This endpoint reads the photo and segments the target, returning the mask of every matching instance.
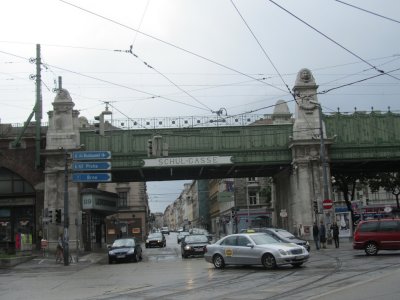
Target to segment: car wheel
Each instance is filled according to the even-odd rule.
[[[182,254],[182,258],[186,259],[187,257],[187,255],[183,254]]]
[[[137,254],[135,253],[133,257],[133,261],[136,262],[140,261],[139,260],[139,258]]]
[[[293,263],[292,266],[296,268],[300,267],[300,265],[301,267],[303,263]]]
[[[368,255],[377,255],[378,251],[378,247],[376,243],[372,242],[368,242],[366,246],[365,247],[365,253]]]
[[[275,269],[276,267],[276,262],[275,258],[272,254],[266,253],[268,254],[264,254],[264,256],[262,258],[262,263],[265,268],[270,270],[271,269]]]
[[[217,269],[221,269],[225,267],[225,263],[223,257],[220,255],[218,254],[213,257],[213,263],[215,268]]]
[[[109,257],[108,262],[110,264],[112,264],[112,261]]]

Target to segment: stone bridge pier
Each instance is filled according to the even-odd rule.
[[[317,97],[317,86],[310,70],[306,69],[302,69],[298,73],[293,91],[296,101],[295,121],[293,127],[293,133],[289,146],[292,151],[292,165],[290,169],[287,169],[274,176],[276,199],[275,207],[277,222],[277,226],[282,226],[287,228],[292,232],[311,240],[312,238],[312,226],[315,221],[319,224],[319,220],[323,220],[328,225],[331,221],[331,212],[323,212],[322,207],[322,203],[324,196],[324,188],[328,188],[327,193],[331,199],[331,185],[329,179],[327,187],[323,186],[324,171],[328,179],[331,171],[327,163],[325,171],[321,162],[320,108]],[[325,148],[323,146],[326,161],[328,161],[328,153],[326,149],[333,141],[326,138],[326,132],[323,124],[322,129]],[[285,219],[279,215],[282,210],[286,210],[289,217]],[[318,212],[314,212],[314,202],[318,203]]]
[[[55,214],[55,210],[62,209],[62,215],[64,212],[64,199],[68,196],[68,226],[68,231],[69,247],[70,251],[76,249],[77,233],[77,229],[75,223],[78,213],[81,209],[79,191],[77,184],[69,181],[69,157],[71,152],[80,148],[79,122],[78,118],[79,112],[73,109],[74,105],[68,91],[64,89],[60,89],[57,93],[54,102],[52,103],[54,110],[48,112],[49,122],[46,140],[46,149],[43,154],[46,158],[45,169],[45,178],[44,207],[48,214]],[[50,250],[55,250],[59,235],[64,233],[64,221],[58,224],[49,222],[44,228],[48,238]]]

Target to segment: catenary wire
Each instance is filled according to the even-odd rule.
[[[120,50],[115,50],[121,52],[129,53],[134,57],[141,61],[145,66],[153,70],[158,74],[164,78],[173,85],[181,91],[197,102],[205,107],[210,111],[213,112],[211,108],[199,100],[189,93],[174,82],[168,77],[157,69],[145,61],[143,60],[136,54],[132,51],[133,45],[131,45],[129,50],[122,51]]]
[[[343,1],[337,0],[333,0],[335,1],[343,4],[354,8],[368,13],[385,19],[398,23],[400,23],[400,21],[384,16],[379,14],[362,8],[345,2]]]
[[[393,78],[400,81],[400,78],[398,78],[390,74],[389,74],[383,70],[379,69],[352,51],[342,45],[319,30],[303,20],[282,6],[278,4],[272,0],[267,0],[287,13],[318,33],[338,46],[344,50],[362,61],[367,64],[378,72],[384,74]]]
[[[281,74],[269,56],[264,48],[261,44],[257,37],[241,13],[238,8],[235,4],[233,0],[230,0],[231,3],[242,20],[261,49],[265,56],[273,67],[283,83],[286,87],[289,93],[295,98],[287,83],[284,80]]]
[[[125,28],[139,33],[147,37],[167,45],[177,49],[184,52],[192,55],[229,70],[242,75],[249,78],[256,80],[256,78],[248,74],[242,72],[235,69],[213,60],[205,57],[192,51],[188,50],[176,45],[151,35],[138,30],[119,22],[86,9],[71,3],[64,0],[59,0],[59,1],[74,7],[88,13],[96,16],[103,19]],[[266,85],[284,92],[286,92],[285,90],[273,85],[266,82],[261,82]]]

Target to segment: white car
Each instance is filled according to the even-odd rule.
[[[299,267],[309,259],[309,252],[302,246],[292,243],[283,243],[271,236],[264,233],[244,233],[242,234],[235,234],[229,235],[210,245],[207,245],[204,257],[207,262],[213,263],[216,269],[224,268],[227,265],[262,265],[267,269],[273,269],[278,266],[290,264],[295,267]]]

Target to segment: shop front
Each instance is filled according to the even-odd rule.
[[[83,189],[81,194],[83,214],[82,219],[82,239],[85,251],[93,251],[106,248],[106,217],[114,214],[117,210],[117,206],[118,194],[93,189]]]

